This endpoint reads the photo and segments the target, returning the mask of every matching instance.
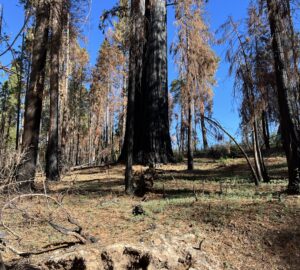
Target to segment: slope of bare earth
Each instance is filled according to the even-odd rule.
[[[99,240],[97,244],[77,245],[70,248],[24,259],[29,264],[39,265],[38,269],[244,269],[300,269],[300,198],[296,196],[288,197],[280,193],[285,188],[286,166],[283,158],[268,158],[267,164],[272,179],[271,183],[255,187],[249,180],[251,175],[243,159],[214,160],[198,159],[195,163],[195,169],[192,173],[185,170],[185,164],[164,165],[157,169],[158,178],[155,182],[153,190],[143,198],[130,197],[123,195],[124,169],[122,165],[106,167],[88,168],[72,172],[65,176],[62,182],[50,185],[48,194],[62,203],[64,207],[82,225],[84,230]],[[51,243],[74,241],[71,236],[62,236],[50,227],[45,220],[50,217],[60,223],[68,226],[64,212],[61,208],[42,198],[22,198],[14,203],[19,207],[8,207],[3,211],[3,223],[22,239],[17,241],[2,227],[0,231],[6,231],[9,244],[19,250],[34,251],[43,249]],[[3,254],[4,261],[12,263],[13,259],[19,259],[7,249]],[[141,205],[144,211],[142,215],[133,215],[132,210],[135,205]],[[136,165],[135,170],[139,175],[145,168]]]

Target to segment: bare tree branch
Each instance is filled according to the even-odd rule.
[[[2,56],[12,49],[12,48],[20,36],[23,32],[27,25],[27,23],[28,23],[31,16],[31,15],[29,12],[26,17],[25,21],[22,27],[14,39],[2,53],[0,53],[0,57]]]

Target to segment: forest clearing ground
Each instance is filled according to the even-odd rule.
[[[202,241],[202,250],[218,259],[226,269],[299,269],[300,261],[300,196],[289,197],[278,194],[286,188],[286,167],[284,158],[278,157],[267,158],[267,163],[272,180],[270,184],[263,184],[257,188],[249,180],[250,174],[244,159],[223,159],[219,160],[205,159],[195,159],[195,171],[187,172],[185,163],[162,165],[158,170],[158,178],[155,182],[153,191],[147,195],[144,199],[125,196],[123,192],[124,167],[120,165],[84,169],[72,172],[65,176],[62,182],[51,184],[49,194],[59,199],[63,199],[64,206],[90,234],[98,238],[101,245],[105,246],[117,243],[143,244],[150,247],[153,242],[157,244],[171,237],[187,235],[194,235],[193,244],[196,248]],[[11,214],[8,209],[5,216],[5,222],[23,237],[23,241],[19,245],[23,248],[34,248],[41,247],[53,242],[73,240],[67,237],[63,238],[45,224],[33,224],[21,214]],[[23,207],[29,209],[34,202],[36,206],[34,211],[43,212],[45,202],[33,199],[22,201]],[[141,204],[145,211],[144,215],[136,216],[132,214],[133,205]],[[135,166],[135,172],[139,173],[147,168]],[[57,208],[56,218],[63,220],[63,216]],[[6,260],[11,259],[12,254],[3,254]]]

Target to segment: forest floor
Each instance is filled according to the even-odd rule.
[[[120,165],[82,169],[68,173],[61,182],[50,184],[49,194],[62,201],[65,208],[83,225],[84,229],[99,240],[103,246],[121,242],[150,246],[154,242],[158,244],[169,237],[188,235],[193,235],[192,243],[196,248],[201,242],[201,249],[219,261],[224,269],[300,269],[300,197],[280,194],[286,187],[286,163],[283,157],[269,157],[266,162],[272,180],[270,184],[262,184],[257,188],[249,180],[250,174],[244,159],[196,159],[194,172],[187,171],[184,163],[161,166],[158,170],[158,178],[155,182],[153,191],[142,198],[124,196],[124,167]],[[9,208],[4,214],[5,224],[22,236],[22,242],[18,243],[20,249],[36,249],[52,242],[62,241],[62,236],[50,230],[46,223],[37,224],[16,213],[9,213]],[[22,201],[23,209],[31,209],[35,204],[35,211],[42,212],[44,203],[41,198]],[[135,205],[141,205],[146,213],[142,215],[134,216],[131,211]],[[136,174],[146,169],[140,166],[135,166]],[[12,254],[4,253],[4,259],[9,260],[13,258]],[[52,214],[59,218],[61,210],[57,207],[57,213]],[[67,237],[63,240],[71,240]]]

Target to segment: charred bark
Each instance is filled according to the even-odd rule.
[[[194,169],[193,154],[193,133],[192,116],[192,101],[191,97],[189,97],[188,112],[188,134],[187,143],[188,141],[187,150],[187,155],[188,161],[187,166],[188,164],[188,170],[192,170]]]
[[[62,26],[60,19],[62,14],[62,0],[51,1],[51,34],[50,53],[50,118],[49,135],[47,148],[46,153],[46,176],[47,180],[52,181],[59,181],[60,177],[59,166],[59,140],[58,142],[59,134],[59,87],[60,77],[59,73],[60,61],[60,50],[61,46]]]
[[[202,134],[203,146],[204,150],[207,150],[208,148],[207,132],[207,130],[205,124],[205,119],[204,112],[202,113],[201,111],[200,116],[201,130]]]
[[[25,44],[25,33],[23,33],[22,37],[21,54],[19,62],[19,68],[18,83],[17,102],[16,122],[16,150],[20,149],[19,148],[20,134],[21,106],[21,98],[23,85],[23,81],[22,80],[24,68],[23,67],[24,56]]]
[[[65,16],[65,19],[63,23],[64,31],[61,53],[62,57],[63,65],[62,86],[61,93],[61,107],[62,105],[61,114],[61,120],[60,118],[61,126],[61,144],[60,148],[61,154],[61,162],[63,163],[67,162],[68,158],[67,154],[67,150],[66,148],[69,141],[68,136],[70,131],[69,126],[69,103],[68,105],[69,97],[69,82],[70,48],[70,19],[69,8],[66,4],[63,9],[63,16]],[[62,165],[60,169],[62,169]]]
[[[264,110],[262,113],[262,125],[264,141],[265,146],[266,150],[270,150],[270,136],[268,120],[267,112]]]
[[[141,163],[148,163],[152,164],[159,163],[166,163],[172,161],[173,155],[171,145],[171,140],[169,132],[168,102],[167,69],[167,52],[166,5],[165,0],[146,0],[146,10],[145,14],[146,20],[146,43],[144,55],[142,86],[142,90],[144,95],[144,119],[138,123],[139,127],[144,127],[143,142],[135,151],[141,159]]]
[[[289,15],[287,11],[286,5],[288,1],[271,0],[267,0],[267,4],[269,13],[269,22],[273,40],[272,41],[276,78],[277,82],[277,91],[280,116],[280,122],[283,144],[287,159],[289,176],[288,193],[295,194],[300,194],[300,131],[299,116],[297,108],[299,100],[294,100],[295,92],[299,92],[299,87],[294,87],[288,77],[289,69],[289,65],[287,60],[285,57],[285,52],[291,49],[286,47],[289,43],[287,39],[288,37],[283,25],[284,19]]]
[[[3,86],[2,87],[3,94],[3,98],[1,106],[1,114],[0,131],[0,146],[2,147],[6,146],[4,144],[5,139],[4,141],[5,128],[6,122],[7,106],[9,94],[9,89],[8,82],[5,82]]]
[[[140,44],[142,51],[139,52],[139,56],[143,58],[142,69],[136,71],[137,75],[142,71],[142,83],[134,82],[136,91],[135,90],[134,113],[135,117],[134,132],[133,160],[138,163],[145,164],[165,163],[173,161],[173,155],[169,130],[169,114],[167,80],[167,42],[166,19],[166,6],[164,0],[153,0],[155,1],[146,0],[145,7],[145,24],[144,26],[145,34],[141,27],[138,31],[143,32],[143,40]],[[124,160],[127,148],[124,144],[120,160]],[[126,125],[125,144],[129,131],[129,127]],[[128,79],[133,83],[138,77]]]
[[[32,63],[29,86],[25,99],[24,131],[23,133],[22,150],[26,153],[23,161],[18,168],[17,173],[17,181],[29,181],[34,179],[36,170],[36,166],[38,151],[39,136],[42,105],[45,74],[45,67],[47,51],[49,18],[50,10],[48,1],[43,0],[39,2],[36,11],[36,18],[35,35],[32,56]],[[28,182],[24,184],[24,188],[29,188],[32,186],[32,182]]]
[[[182,156],[184,156],[185,148],[185,132],[186,130],[184,120],[184,109],[182,104],[181,106],[181,119],[180,124],[181,122],[180,131],[180,152]]]
[[[188,125],[187,144],[187,164],[188,170],[193,170],[194,168],[193,155],[193,150],[192,146],[193,142],[193,130],[192,119],[193,103],[194,101],[193,96],[193,92],[189,90],[188,95]],[[189,50],[190,52],[189,43],[189,34],[188,30],[186,30],[187,50],[187,85],[189,85],[189,71],[190,59],[190,55]]]
[[[141,89],[142,73],[143,57],[142,59],[143,49],[143,44],[144,32],[140,29],[143,29],[144,21],[145,4],[144,0],[132,0],[131,7],[131,16],[133,20],[131,25],[132,29],[131,30],[132,36],[130,52],[129,71],[128,94],[128,98],[126,126],[125,146],[126,148],[126,160],[125,183],[125,190],[127,194],[134,194],[133,178],[133,174],[132,169],[134,154],[134,142],[135,130],[134,128],[136,120],[135,114],[136,94]]]

